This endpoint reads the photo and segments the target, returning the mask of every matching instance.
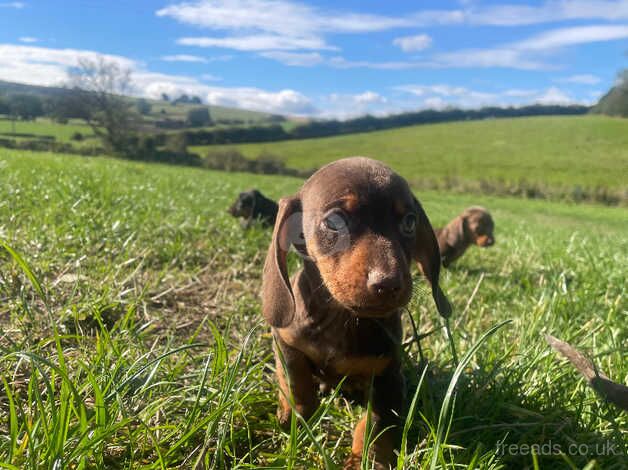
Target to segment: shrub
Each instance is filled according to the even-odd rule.
[[[207,126],[211,124],[211,120],[209,112],[206,107],[191,108],[187,113],[187,124],[192,127],[200,127]]]

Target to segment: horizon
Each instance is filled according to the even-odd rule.
[[[66,70],[82,58],[105,58],[133,71],[134,96],[158,99],[163,92],[174,98],[182,94],[199,96],[205,104],[314,118],[348,118],[366,114],[385,115],[429,109],[525,106],[535,104],[560,105],[592,105],[615,84],[618,72],[627,65],[628,1],[590,1],[584,0],[504,3],[471,1],[425,2],[419,10],[408,1],[385,6],[373,1],[345,1],[340,9],[327,2],[297,2],[282,0],[223,0],[185,2],[134,2],[132,6],[102,2],[64,2],[63,7],[35,2],[0,2],[0,18],[4,19],[0,37],[0,81],[57,87],[64,82]]]

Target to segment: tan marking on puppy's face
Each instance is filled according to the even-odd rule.
[[[300,194],[303,206],[303,232],[308,254],[315,262],[324,284],[336,302],[360,316],[383,316],[391,314],[410,300],[412,287],[409,265],[415,237],[416,220],[413,197],[405,181],[381,164],[375,165],[366,160],[363,166],[335,168],[328,172],[323,169],[307,182]]]
[[[470,208],[465,211],[465,215],[470,236],[471,236],[472,242],[481,247],[488,247],[494,245],[494,238],[493,233],[494,227],[494,223],[489,212],[482,208]]]

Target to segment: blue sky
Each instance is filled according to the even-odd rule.
[[[135,94],[152,97],[185,93],[197,95],[208,103],[299,115],[347,117],[368,112],[382,114],[424,108],[498,106],[537,103],[592,103],[612,86],[620,69],[628,66],[628,0],[566,0],[497,2],[469,0],[445,1],[315,1],[265,0],[117,1],[113,0],[15,1],[0,0],[0,79],[44,85],[62,84],[66,70],[82,58],[104,57],[132,70]]]

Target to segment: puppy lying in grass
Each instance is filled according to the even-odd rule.
[[[475,245],[482,247],[491,247],[495,242],[493,233],[494,229],[494,223],[490,214],[485,208],[478,206],[473,206],[468,208],[444,227],[435,230],[443,265],[444,267],[448,267],[454,261],[461,257],[470,246]]]
[[[242,218],[241,224],[243,228],[248,228],[256,221],[260,221],[263,226],[272,226],[275,222],[276,217],[278,210],[278,206],[276,202],[266,197],[256,188],[240,193],[234,202],[228,210],[231,215],[237,218]]]
[[[371,394],[371,430],[367,429],[367,415],[361,419],[354,430],[352,452],[345,464],[346,469],[358,469],[369,436],[378,436],[370,448],[377,468],[387,468],[395,462],[394,448],[398,448],[405,390],[401,367],[401,311],[412,295],[411,265],[417,261],[431,288],[433,298],[440,313],[447,316],[452,308],[439,286],[440,255],[433,229],[420,203],[413,195],[404,179],[376,160],[355,157],[340,160],[323,167],[308,179],[296,195],[282,199],[263,271],[262,308],[266,321],[271,325],[275,343],[275,360],[279,394],[278,420],[283,427],[289,427],[293,410],[307,420],[317,408],[319,387],[330,389],[346,376],[345,386],[362,391],[364,400]],[[287,253],[292,246],[303,257],[303,268],[290,279],[288,272]]]

